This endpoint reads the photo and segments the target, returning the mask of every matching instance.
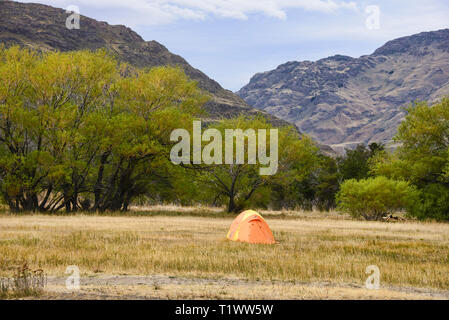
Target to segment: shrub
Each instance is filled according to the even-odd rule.
[[[408,209],[416,204],[418,197],[418,191],[407,182],[392,180],[382,176],[378,177],[359,180],[352,179],[347,180],[342,184],[337,196],[338,209],[344,212],[348,212],[352,217],[363,217],[367,220],[379,220],[383,217],[397,210]]]
[[[421,189],[419,197],[420,201],[415,203],[415,204],[410,211],[410,215],[415,217],[421,220],[427,219],[444,220],[449,220],[449,188],[441,184],[433,183],[435,184],[430,184]]]

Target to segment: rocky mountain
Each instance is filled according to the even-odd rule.
[[[343,151],[345,147],[351,147],[359,143],[381,142],[385,143],[391,140],[405,114],[403,107],[417,100],[435,102],[441,97],[449,94],[449,29],[430,32],[426,32],[390,41],[370,55],[354,58],[347,56],[338,55],[316,61],[288,62],[279,66],[274,70],[254,75],[248,84],[238,91],[238,95],[251,105],[297,125],[300,130],[310,135],[320,142],[331,146],[334,150]]]
[[[224,89],[216,82],[200,71],[192,67],[181,57],[170,52],[162,45],[155,41],[145,41],[136,33],[129,28],[121,25],[110,25],[105,22],[100,22],[84,16],[80,17],[80,29],[66,29],[66,20],[69,15],[65,10],[39,4],[29,4],[0,0],[0,42],[8,46],[16,44],[36,49],[41,51],[54,50],[66,51],[84,49],[93,49],[106,48],[117,55],[120,59],[139,67],[148,67],[164,65],[172,65],[181,66],[192,79],[197,80],[200,88],[212,94],[212,100],[205,106],[211,119],[227,118],[242,114],[250,115],[261,114],[268,118],[275,125],[282,125],[288,123],[264,112],[251,107],[241,98],[232,92]]]

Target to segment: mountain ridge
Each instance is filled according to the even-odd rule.
[[[236,93],[250,104],[297,125],[302,132],[310,135],[321,143],[327,144],[341,152],[346,147],[352,147],[359,143],[383,142],[388,143],[395,133],[397,127],[406,114],[402,107],[418,100],[436,101],[449,93],[449,29],[426,32],[389,41],[371,54],[355,58],[341,55],[337,55],[313,61],[289,61],[272,70],[255,74],[247,85]]]

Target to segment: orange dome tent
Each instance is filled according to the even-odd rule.
[[[233,222],[229,230],[227,235],[227,239],[234,241],[239,241],[244,242],[264,244],[274,244],[275,242],[273,235],[268,225],[261,215],[255,211],[251,210],[246,210],[237,216]]]

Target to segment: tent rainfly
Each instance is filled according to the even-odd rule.
[[[251,210],[246,210],[237,216],[233,222],[229,230],[227,235],[227,239],[234,241],[263,244],[274,244],[275,240],[271,231],[268,225],[261,215],[255,211]]]

